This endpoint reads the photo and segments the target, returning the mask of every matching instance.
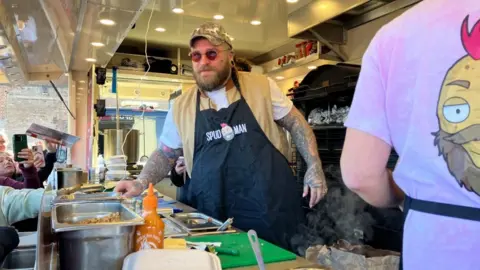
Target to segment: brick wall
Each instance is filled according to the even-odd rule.
[[[68,128],[68,112],[51,86],[27,86],[19,88],[12,88],[8,86],[0,86],[0,131],[4,131],[10,140],[13,134],[20,133],[25,133],[28,128],[33,122],[45,126],[62,131],[67,132]],[[68,87],[56,86],[66,102],[68,102]],[[35,139],[29,138],[29,143],[33,143]],[[8,93],[2,97],[1,93],[6,91]],[[7,147],[11,150],[11,144]]]

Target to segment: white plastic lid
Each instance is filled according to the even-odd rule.
[[[214,254],[198,250],[186,250],[164,249],[153,249],[151,250],[143,250],[130,254],[125,258],[122,270],[161,270],[165,269],[172,270],[183,270],[187,269],[204,270],[222,270],[219,258]]]

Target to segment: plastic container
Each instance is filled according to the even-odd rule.
[[[116,155],[118,156],[113,156],[108,159],[107,162],[107,166],[119,164],[127,164],[127,157],[123,155]]]
[[[165,250],[144,250],[130,254],[125,258],[122,270],[155,270],[159,269],[178,270],[192,269],[199,270],[222,270],[219,258],[214,254],[198,250],[163,249]]]
[[[143,217],[145,221],[143,225],[137,226],[135,234],[135,251],[145,250],[146,249],[163,249],[164,245],[164,237],[165,225],[164,223],[157,213],[157,208],[158,200],[154,193],[153,184],[150,182],[147,196],[144,197],[143,202]]]
[[[110,170],[106,172],[105,176],[105,180],[110,181],[117,181],[126,179],[131,174],[127,171],[123,170]]]

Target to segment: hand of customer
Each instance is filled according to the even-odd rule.
[[[25,168],[30,168],[28,167],[34,166],[34,155],[32,150],[30,149],[23,149],[18,153],[18,157],[26,160],[19,162],[24,165]]]
[[[175,170],[178,175],[182,175],[186,170],[186,167],[184,163],[182,162],[177,162],[175,168]]]
[[[42,167],[44,167],[45,163],[45,159],[43,153],[41,152],[35,152],[33,153],[34,157],[34,166],[38,169]]]
[[[123,180],[118,182],[114,190],[115,192],[120,193],[124,196],[127,197],[134,197],[139,195],[143,192],[145,188],[143,183],[141,182],[144,180]]]
[[[328,189],[327,186],[324,173],[321,165],[313,165],[307,169],[304,179],[304,186],[303,197],[306,197],[310,191],[310,199],[309,204],[310,208],[316,205],[326,194]]]
[[[48,154],[49,153],[55,153],[57,150],[57,144],[52,142],[45,141],[46,146]]]

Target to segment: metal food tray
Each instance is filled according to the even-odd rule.
[[[144,219],[139,215],[124,205],[119,201],[109,201],[107,202],[99,202],[60,204],[54,205],[52,212],[52,229],[56,232],[75,231],[89,229],[107,228],[110,226],[135,226],[144,224]],[[88,224],[74,224],[84,219],[104,217],[113,213],[120,213],[120,221],[118,222]]]
[[[172,220],[183,228],[190,233],[191,232],[211,230],[217,230],[223,223],[209,216],[202,213],[194,212],[192,213],[177,213],[171,216]]]
[[[79,192],[86,193],[97,193],[101,192],[106,188],[101,184],[84,184],[80,187]]]
[[[161,218],[165,225],[165,231],[164,233],[165,237],[170,237],[175,238],[180,237],[184,237],[188,236],[188,231],[187,231],[182,227],[169,218],[167,217]]]
[[[121,195],[115,192],[104,192],[102,193],[92,193],[88,194],[82,193],[75,193],[67,195],[61,195],[56,197],[54,201],[54,204],[59,203],[80,202],[84,202],[105,201],[118,201],[122,200],[122,199]]]

